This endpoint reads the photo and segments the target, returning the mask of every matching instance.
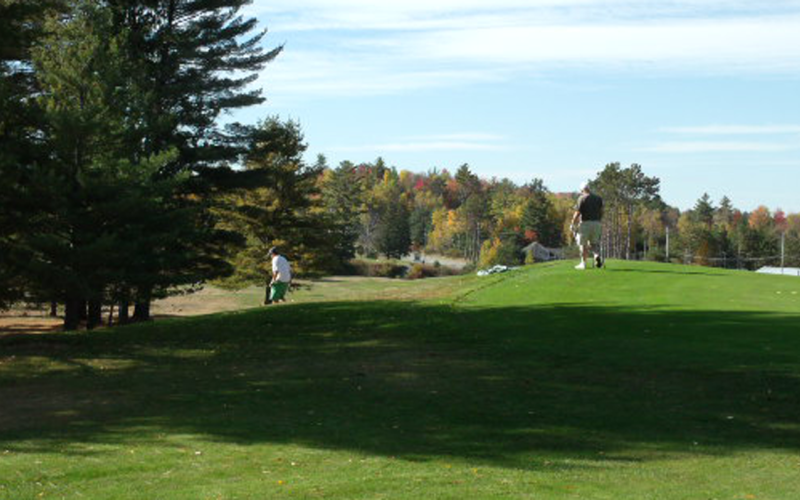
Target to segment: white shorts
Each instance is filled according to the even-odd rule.
[[[600,241],[602,234],[602,225],[600,221],[585,221],[580,224],[578,232],[577,239],[578,245],[583,246],[587,244],[591,246],[596,246],[599,248]]]

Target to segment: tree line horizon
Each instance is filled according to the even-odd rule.
[[[337,168],[329,168],[323,156],[316,163],[322,165],[321,190],[323,200],[331,213],[343,209],[342,199],[355,200],[363,206],[361,212],[345,214],[341,220],[360,218],[354,229],[356,246],[361,254],[399,257],[411,251],[424,251],[468,259],[483,265],[521,263],[521,247],[536,241],[547,247],[559,248],[573,244],[569,229],[579,192],[551,192],[538,177],[521,186],[506,178],[482,178],[472,172],[468,164],[461,165],[453,174],[447,169],[416,173],[387,166],[382,158],[370,163],[341,162]],[[660,179],[646,175],[639,164],[624,166],[615,162],[606,164],[589,183],[590,188],[605,199],[602,250],[609,258],[667,260],[667,232],[672,231],[670,261],[752,269],[755,262],[773,259],[778,255],[780,234],[785,233],[789,252],[796,263],[799,251],[800,213],[788,214],[779,209],[771,212],[764,204],[749,212],[738,209],[726,195],[717,204],[704,192],[692,209],[682,211],[666,203],[660,196]],[[383,239],[382,225],[399,227],[408,234],[395,249]],[[716,258],[728,255],[728,262],[719,265]],[[406,220],[394,221],[397,212],[403,213]],[[350,190],[347,196],[340,195],[343,190]]]
[[[220,123],[221,116],[265,102],[261,90],[252,87],[262,70],[285,50],[281,44],[267,50],[262,43],[267,32],[240,12],[249,0],[5,0],[0,3],[0,201],[0,309],[24,301],[64,306],[64,329],[101,326],[104,307],[121,322],[149,320],[151,301],[213,281],[232,286],[269,281],[268,248],[278,246],[289,256],[300,275],[310,276],[342,272],[356,255],[397,258],[416,250],[466,258],[477,266],[523,263],[522,247],[536,241],[549,248],[570,245],[569,224],[576,194],[553,194],[539,178],[520,186],[507,179],[481,179],[465,164],[456,169],[415,173],[387,166],[382,159],[357,165],[346,161],[330,168],[322,155],[311,165],[302,158],[307,148],[299,124],[268,115],[254,124]],[[717,206],[704,194],[693,209],[681,212],[660,199],[660,179],[646,175],[641,166],[610,163],[601,170],[591,185],[606,201],[603,247],[606,257],[666,260],[667,227],[671,232],[671,256],[701,264],[753,268],[755,261],[775,256],[779,232],[792,258],[800,257],[800,215],[759,208],[751,212],[738,211],[726,197]],[[721,254],[739,259],[716,261]]]

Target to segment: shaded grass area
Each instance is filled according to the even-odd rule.
[[[311,303],[155,323],[93,333],[0,338],[0,498],[34,498],[42,491],[70,498],[78,491],[93,498],[143,498],[169,483],[174,486],[160,498],[270,498],[279,495],[301,498],[702,498],[738,498],[767,493],[767,498],[794,498],[800,476],[800,331],[800,315],[791,294],[793,283],[715,272],[675,275],[658,266],[579,276],[559,264],[476,281],[449,300]],[[789,296],[770,310],[746,310],[740,306],[751,294],[768,292]],[[711,290],[719,279],[738,285]],[[59,473],[41,473],[42,464],[58,469]],[[124,489],[125,481],[133,481],[143,489]],[[290,492],[281,481],[300,485]],[[652,287],[649,301],[638,295]]]

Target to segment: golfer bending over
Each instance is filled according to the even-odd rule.
[[[272,279],[269,286],[269,295],[264,304],[281,302],[285,302],[285,295],[291,282],[291,272],[290,265],[287,259],[279,253],[277,247],[272,247],[268,253],[272,260]]]
[[[590,249],[594,254],[594,265],[598,268],[603,267],[603,261],[599,253],[602,230],[601,220],[603,213],[603,201],[601,197],[591,192],[588,183],[584,182],[580,189],[581,193],[578,200],[572,222],[573,234],[577,226],[577,241],[581,251],[581,262],[574,268],[582,270],[586,268],[586,262]]]

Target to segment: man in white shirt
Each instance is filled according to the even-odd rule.
[[[291,282],[291,270],[289,262],[284,256],[279,253],[277,247],[272,247],[268,253],[272,261],[272,279],[269,286],[269,295],[268,300],[265,300],[265,304],[281,302],[285,302],[285,295]]]

